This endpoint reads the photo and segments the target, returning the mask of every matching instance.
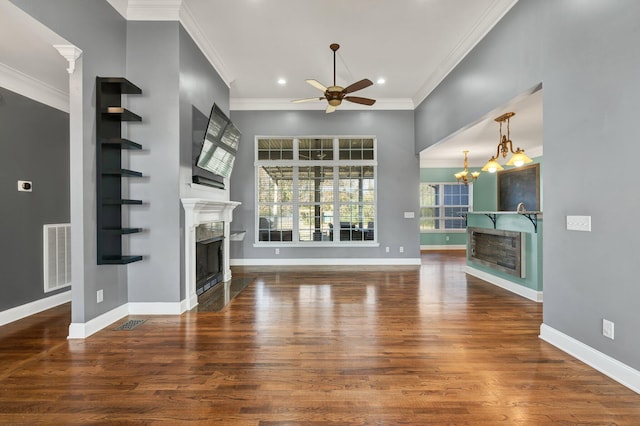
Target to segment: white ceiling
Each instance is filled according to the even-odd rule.
[[[158,20],[179,19],[230,88],[232,109],[325,109],[325,101],[291,105],[290,100],[322,95],[318,90],[305,83],[305,79],[315,79],[327,86],[332,84],[333,58],[329,45],[335,42],[341,45],[337,57],[337,84],[344,86],[366,77],[375,82],[381,77],[387,79],[384,85],[376,84],[355,94],[376,99],[376,105],[369,107],[344,102],[340,108],[412,109],[419,104],[513,5],[516,0],[204,0],[108,0],[123,16],[133,20]],[[67,43],[6,0],[0,2],[0,72],[4,67],[32,77],[57,90],[68,92],[68,77],[64,71],[66,62],[51,45]],[[495,152],[498,136],[498,125],[491,119],[509,109],[517,112],[512,121],[512,140],[529,153],[542,145],[541,92],[528,101],[524,96],[499,111],[487,112],[486,118],[424,152],[421,156],[422,163],[462,165],[462,149],[470,149],[470,163],[481,165]],[[288,80],[286,86],[276,83],[281,78]]]

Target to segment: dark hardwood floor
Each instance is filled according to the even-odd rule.
[[[538,338],[543,306],[464,274],[464,256],[458,253],[424,253],[422,267],[234,267],[234,278],[252,282],[219,312],[194,311],[180,316],[149,316],[143,324],[129,331],[114,330],[129,317],[84,340],[66,341],[70,313],[68,304],[0,328],[0,424],[222,424],[229,425],[398,424],[543,425],[547,424],[640,425],[640,396]]]

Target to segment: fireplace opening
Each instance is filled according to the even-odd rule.
[[[217,284],[223,281],[224,251],[224,222],[212,222],[199,225],[196,228],[196,294],[200,295]]]

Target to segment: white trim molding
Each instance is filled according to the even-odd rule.
[[[19,94],[64,112],[69,113],[69,94],[4,64],[0,62],[0,86]]]
[[[327,266],[386,266],[390,265],[407,266],[418,266],[422,263],[420,258],[306,258],[292,259],[255,258],[251,259],[230,259],[231,266],[312,266],[316,265]]]
[[[110,326],[117,321],[129,315],[179,315],[183,313],[187,310],[187,304],[183,301],[181,302],[133,302],[122,305],[91,320],[85,323],[71,323],[69,327],[68,339],[84,339],[101,330]]]
[[[298,103],[292,103],[290,98],[230,98],[230,110],[234,111],[253,110],[325,110],[327,106],[326,101]],[[338,107],[339,110],[414,110],[415,106],[413,102],[410,98],[387,98],[385,99],[378,99],[374,105],[369,106],[345,102]]]
[[[75,69],[75,65],[76,61],[82,54],[82,50],[73,45],[52,45],[60,54],[62,56],[68,61],[69,67],[66,69],[69,74],[73,73]]]
[[[195,230],[198,225],[205,223],[220,221],[224,222],[223,259],[223,281],[229,281],[232,276],[230,266],[230,224],[233,219],[233,210],[242,203],[231,201],[197,198],[180,198],[185,212],[184,221],[184,251],[185,255],[184,260],[184,273],[186,305],[187,310],[193,309],[198,304],[196,290],[196,239]]]
[[[129,0],[127,6],[125,19],[133,21],[179,21],[180,9],[183,4],[182,0]]]
[[[0,312],[0,326],[19,320],[38,313],[71,301],[71,290],[60,293],[44,298]]]
[[[633,368],[589,346],[547,325],[543,323],[540,328],[540,333],[539,338],[547,342],[588,365],[635,392],[640,394],[640,371]]]
[[[480,270],[467,265],[465,268],[465,273],[481,279],[487,282],[512,292],[535,302],[543,302],[543,292],[534,290],[529,288]]]
[[[477,22],[471,29],[450,52],[447,57],[432,73],[414,96],[413,101],[415,105],[419,105],[446,77],[489,32],[517,2],[517,0],[494,0]]]

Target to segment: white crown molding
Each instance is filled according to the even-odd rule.
[[[327,105],[325,101],[298,103],[292,103],[290,98],[230,98],[230,110],[234,110],[238,111],[245,110],[325,110]],[[411,99],[407,98],[389,98],[387,99],[378,99],[374,105],[370,106],[362,105],[348,102],[344,102],[338,108],[338,110],[414,110],[414,105]]]
[[[8,66],[0,62],[0,86],[16,93],[67,113],[69,112],[69,94]]]
[[[182,0],[129,0],[127,6],[126,15],[126,19],[132,21],[179,21],[180,9],[182,5]]]
[[[60,54],[62,56],[68,61],[69,65],[66,71],[70,74],[74,73],[76,60],[81,56],[82,50],[73,45],[52,45]]]
[[[196,20],[187,4],[183,3],[180,11],[179,18],[181,23],[187,32],[228,87],[235,78],[225,64],[218,52],[204,34],[204,33],[200,25],[198,25]]]
[[[543,323],[540,328],[540,333],[539,338],[547,342],[604,374],[635,392],[640,394],[640,371],[633,368],[589,346],[547,325]]]
[[[128,0],[107,0],[107,1],[120,15],[126,19],[127,12]]]
[[[206,58],[216,71],[227,86],[229,88],[234,77],[225,64],[218,52],[204,34],[204,33],[187,4],[180,0],[107,0],[111,5],[115,9],[126,19],[130,21],[179,21]]]
[[[441,63],[439,67],[431,74],[413,97],[413,101],[416,106],[420,104],[446,77],[466,56],[507,13],[519,0],[495,0],[487,9],[471,30],[466,34]]]

